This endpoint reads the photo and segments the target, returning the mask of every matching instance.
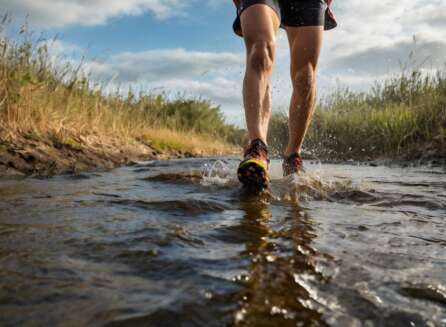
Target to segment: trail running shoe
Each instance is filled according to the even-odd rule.
[[[303,166],[303,162],[302,158],[299,153],[294,153],[289,156],[285,157],[284,158],[282,166],[283,170],[283,176],[285,177],[291,175],[295,173],[299,173],[304,171]]]
[[[267,146],[261,139],[256,139],[251,141],[244,153],[244,158],[239,165],[237,173],[239,181],[247,188],[255,190],[261,190],[268,187],[269,179],[268,167],[269,163]]]

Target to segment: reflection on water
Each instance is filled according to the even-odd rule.
[[[273,162],[271,192],[253,196],[241,192],[233,172],[236,162],[231,160],[191,159],[165,162],[148,162],[106,173],[83,174],[80,178],[65,177],[0,181],[0,326],[36,325],[141,326],[431,326],[446,324],[446,223],[445,219],[446,179],[442,169],[370,167],[347,165],[309,165],[307,174],[298,178],[280,178],[280,163]]]
[[[315,280],[323,283],[324,277],[315,269],[315,262],[318,255],[317,251],[311,247],[311,241],[315,236],[310,222],[303,209],[296,204],[283,208],[286,213],[279,229],[272,228],[270,224],[271,214],[268,209],[268,204],[263,201],[249,199],[245,199],[239,204],[245,213],[239,228],[253,236],[247,240],[244,254],[248,256],[250,261],[247,275],[239,278],[245,288],[241,295],[241,306],[235,314],[235,325],[244,326],[296,326],[296,322],[304,322],[314,325],[323,325],[321,313],[316,310],[317,295],[310,284]]]

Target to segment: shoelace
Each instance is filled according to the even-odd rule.
[[[267,159],[268,151],[268,150],[265,144],[260,139],[256,139],[251,142],[249,146],[245,151],[244,155],[247,156],[254,156],[252,155],[261,156],[265,155],[265,159]]]

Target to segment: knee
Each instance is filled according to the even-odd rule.
[[[259,73],[271,73],[274,61],[274,42],[270,41],[259,40],[254,42],[250,48],[248,55],[248,64],[250,68]]]
[[[309,63],[292,70],[292,82],[294,90],[298,90],[301,92],[307,92],[314,88],[316,83],[316,66],[310,63]]]

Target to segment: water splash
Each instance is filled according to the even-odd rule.
[[[352,196],[356,197],[361,195],[368,196],[367,191],[370,187],[361,181],[354,181],[351,177],[338,175],[332,171],[322,168],[322,163],[313,163],[308,165],[306,171],[300,174],[283,177],[281,165],[279,161],[273,160],[270,165],[270,176],[271,180],[270,189],[267,191],[269,198],[276,202],[288,202],[297,203],[312,200],[333,200]],[[237,161],[228,161],[218,160],[211,163],[206,163],[202,168],[201,186],[213,186],[236,187],[239,185],[236,174],[237,165]]]
[[[221,186],[225,186],[235,184],[237,179],[235,174],[236,170],[236,166],[235,163],[223,161],[224,160],[218,160],[212,163],[207,163],[203,165],[202,170],[202,176],[201,185],[206,186],[210,186],[214,185]]]
[[[352,177],[339,175],[332,171],[322,168],[321,163],[314,163],[307,166],[307,170],[299,174],[294,174],[290,176],[277,178],[277,176],[282,176],[282,169],[276,165],[272,165],[271,173],[272,177],[271,184],[271,194],[276,201],[297,202],[303,202],[311,200],[332,200],[339,197],[340,194],[354,194],[366,192],[369,188],[367,184],[362,181],[353,181]]]

